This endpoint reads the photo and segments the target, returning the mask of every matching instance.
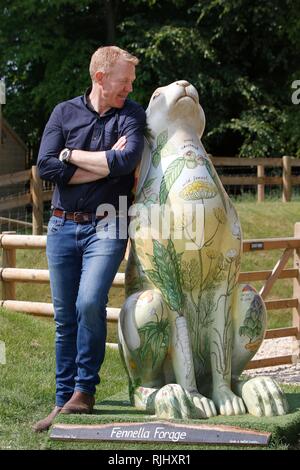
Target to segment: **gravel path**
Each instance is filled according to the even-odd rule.
[[[252,376],[267,375],[282,383],[291,383],[300,385],[300,360],[297,363],[256,369],[247,370],[245,373]],[[296,339],[291,337],[280,338],[265,340],[264,341],[254,359],[269,357],[288,355],[292,354],[296,356],[298,344]]]

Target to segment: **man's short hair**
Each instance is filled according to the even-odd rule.
[[[120,58],[131,63],[136,66],[139,62],[139,59],[128,52],[116,46],[107,46],[98,48],[94,53],[91,58],[89,70],[92,81],[96,80],[95,79],[95,73],[98,71],[104,72],[108,72],[109,70]]]

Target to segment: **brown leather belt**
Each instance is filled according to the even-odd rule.
[[[105,210],[104,215],[100,216],[98,216],[92,213],[80,212],[66,212],[59,209],[54,209],[51,214],[57,217],[64,218],[67,220],[71,220],[77,223],[81,223],[92,222],[94,218],[94,220],[100,220],[105,218],[108,214]]]

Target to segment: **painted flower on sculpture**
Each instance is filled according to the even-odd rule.
[[[235,222],[231,225],[231,230],[232,234],[235,238],[240,240],[241,238],[241,232],[240,225],[237,221]]]
[[[204,164],[203,160],[196,155],[196,153],[190,150],[191,151],[187,151],[184,155],[186,167],[190,169],[194,169],[197,165],[204,165]]]
[[[224,268],[224,256],[221,252],[218,257],[217,264],[218,262],[218,268],[221,270],[225,269]]]
[[[185,153],[184,158],[185,156],[185,161],[186,167],[190,169],[194,169],[197,165],[196,159],[196,155],[194,152],[190,151],[189,151]]]
[[[182,282],[184,289],[190,292],[194,289],[199,281],[201,274],[201,268],[198,262],[194,259],[192,259],[192,260],[188,262],[184,260],[182,261],[181,268],[182,266],[181,274],[182,278]]]
[[[203,181],[198,180],[191,183],[189,183],[179,194],[180,197],[186,200],[192,200],[207,199],[214,198],[217,194],[216,190],[214,186],[208,183]]]
[[[206,252],[207,257],[210,259],[214,259],[218,257],[218,253],[214,250],[212,249],[208,249]]]
[[[235,249],[231,249],[227,251],[226,255],[226,259],[228,262],[232,262],[237,256],[237,251]]]

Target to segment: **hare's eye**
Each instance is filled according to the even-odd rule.
[[[158,92],[153,95],[153,100],[155,100],[159,95],[160,97],[160,93]]]

